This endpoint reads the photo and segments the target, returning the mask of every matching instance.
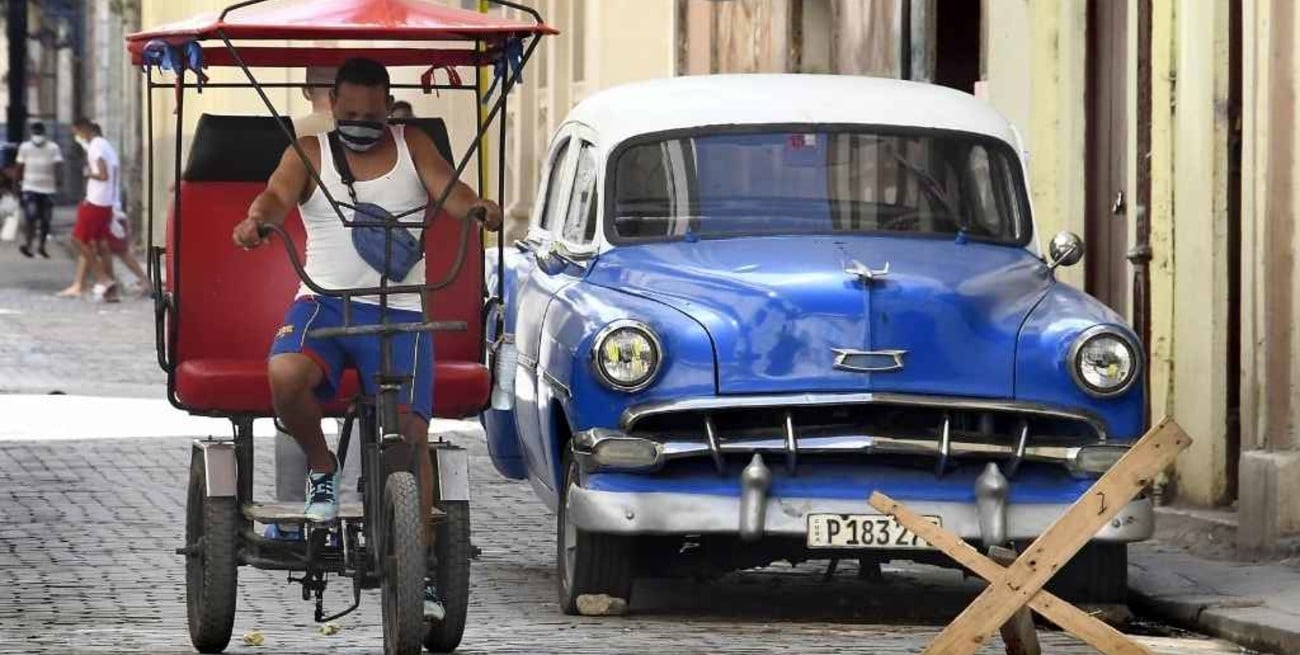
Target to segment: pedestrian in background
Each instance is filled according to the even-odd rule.
[[[310,102],[312,109],[311,113],[295,117],[292,121],[295,133],[298,136],[315,135],[333,130],[335,125],[330,99],[330,92],[333,87],[337,71],[336,67],[312,66],[305,69],[305,81],[308,86],[302,90],[304,98]]]
[[[112,275],[111,258],[107,248],[107,241],[116,201],[120,163],[116,152],[108,141],[102,137],[96,124],[84,117],[76,120],[73,127],[77,142],[87,153],[85,198],[78,207],[73,236],[80,253],[73,283],[57,295],[61,297],[80,297],[85,291],[85,281],[89,272],[93,271],[97,281],[93,290],[94,296],[107,302],[114,302],[118,299],[116,285]]]
[[[38,230],[40,238],[36,252],[45,258],[49,257],[46,246],[51,227],[53,200],[60,183],[63,158],[61,150],[57,144],[47,138],[45,125],[36,121],[29,128],[30,138],[19,146],[16,160],[17,166],[16,176],[21,182],[21,192],[22,205],[25,213],[24,242],[19,251],[26,257],[33,257],[32,245]]]

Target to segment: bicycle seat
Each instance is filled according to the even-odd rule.
[[[176,404],[200,414],[272,416],[266,360],[270,344],[298,287],[298,279],[280,246],[243,251],[231,244],[230,233],[260,191],[289,143],[273,117],[204,115],[197,125],[188,164],[180,185],[180,217],[172,210],[167,221],[166,290],[175,295],[176,308],[167,314],[168,327],[175,329],[174,372],[168,388]],[[477,413],[487,403],[490,381],[481,357],[482,257],[468,256],[459,276],[450,286],[432,294],[428,302],[434,320],[466,321],[468,330],[435,333],[434,414],[440,417],[459,418]],[[435,281],[445,278],[459,242],[459,223],[441,219],[434,222],[426,242],[427,279]],[[360,387],[354,370],[344,372],[337,399],[325,406],[326,415],[342,415]],[[295,210],[283,225],[302,255],[304,237],[300,218]],[[482,250],[477,230],[471,232],[471,254]],[[439,122],[421,121],[420,129],[446,128]]]

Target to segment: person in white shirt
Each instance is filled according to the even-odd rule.
[[[312,109],[311,113],[295,117],[291,120],[297,136],[314,135],[332,130],[335,126],[330,96],[338,70],[336,67],[312,66],[305,69],[305,83],[310,86],[302,89],[303,97],[310,102]]]
[[[120,163],[116,152],[108,141],[102,137],[98,125],[86,118],[79,118],[72,124],[77,142],[87,153],[87,177],[85,198],[78,207],[73,236],[80,253],[73,283],[57,295],[64,297],[80,297],[84,292],[85,277],[92,269],[96,277],[94,296],[111,303],[117,300],[116,284],[113,278],[108,241],[112,235],[110,231],[118,196]]]
[[[36,122],[30,126],[30,138],[19,146],[16,160],[18,177],[21,181],[22,200],[26,220],[23,245],[18,250],[28,258],[33,256],[32,245],[38,230],[40,235],[37,251],[42,257],[49,258],[46,245],[50,231],[53,199],[61,180],[62,153],[58,145],[48,139],[44,123]]]

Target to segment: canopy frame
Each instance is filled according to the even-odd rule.
[[[149,130],[147,224],[151,246],[147,260],[149,277],[155,282],[156,337],[159,361],[167,375],[170,403],[184,410],[175,392],[175,363],[181,299],[181,279],[170,280],[173,292],[165,295],[161,282],[162,257],[168,246],[153,245],[154,223],[154,178],[156,170],[153,142],[153,92],[171,88],[177,95],[174,128],[175,140],[172,189],[173,227],[171,260],[176,263],[182,255],[180,245],[183,226],[180,182],[183,176],[184,95],[187,89],[220,88],[253,88],[267,110],[274,119],[345,227],[381,226],[387,228],[390,246],[393,229],[420,228],[422,249],[428,220],[404,221],[400,219],[421,212],[431,220],[437,217],[472,157],[481,152],[494,120],[499,120],[497,198],[504,206],[505,192],[505,110],[510,91],[521,81],[522,73],[544,35],[556,34],[533,8],[508,0],[483,0],[494,5],[514,9],[533,17],[536,28],[513,37],[528,42],[513,67],[503,42],[481,38],[472,39],[477,84],[396,84],[392,88],[432,90],[473,91],[478,108],[485,104],[482,67],[490,62],[495,63],[501,88],[489,112],[478,111],[477,130],[472,142],[455,166],[451,178],[432,203],[397,215],[392,223],[347,219],[341,208],[357,209],[351,204],[336,200],[321,181],[320,175],[264,89],[271,88],[319,88],[333,85],[301,83],[260,83],[224,28],[218,27],[214,36],[219,39],[231,63],[242,70],[248,83],[210,83],[203,81],[202,70],[195,71],[200,81],[186,82],[187,66],[178,66],[174,83],[155,82],[151,66],[145,66]],[[498,273],[495,294],[487,303],[500,303],[504,295],[504,240],[497,238]],[[402,293],[410,290],[390,285],[386,275],[380,275],[380,298],[381,320],[387,322],[388,293]],[[465,253],[463,247],[449,275],[440,285],[415,285],[422,291],[448,285],[460,271]],[[470,51],[436,50],[416,48],[385,48],[380,53],[419,52],[430,54]],[[226,7],[219,16],[222,21],[230,12],[270,0],[244,0]],[[485,161],[479,157],[479,193],[483,194],[486,178]],[[206,38],[197,35],[184,43],[198,43]],[[439,67],[436,60],[429,64],[432,70]],[[293,49],[271,49],[283,54]],[[132,46],[141,40],[128,38]],[[421,293],[422,305],[427,295]]]

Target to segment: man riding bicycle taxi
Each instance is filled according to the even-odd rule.
[[[453,180],[454,172],[423,131],[385,123],[392,105],[389,73],[379,62],[355,57],[339,67],[330,96],[336,131],[300,136],[298,142],[332,198],[347,199],[366,216],[397,216],[427,204]],[[300,287],[273,342],[267,365],[275,414],[304,451],[308,461],[305,517],[316,522],[331,521],[338,515],[338,461],[327,445],[321,428],[322,402],[334,399],[345,366],[355,366],[366,395],[377,393],[375,378],[380,368],[381,336],[307,337],[308,330],[343,325],[342,300],[314,295],[304,284]],[[350,228],[345,226],[297,153],[289,146],[264,190],[250,205],[246,218],[233,229],[234,244],[251,249],[266,243],[258,224],[281,224],[296,205],[306,231],[306,274],[324,288],[338,289],[380,286],[381,270],[392,262],[381,254],[378,262],[359,251]],[[432,410],[433,343],[430,333],[398,333],[390,337],[393,373],[412,378],[400,389],[401,434],[419,452],[424,452]],[[500,207],[457,180],[443,205],[448,215],[466,218],[478,209],[487,230],[498,230],[503,219]],[[390,322],[424,322],[420,294],[393,294],[388,297]],[[380,322],[379,297],[356,297],[351,316],[353,326]],[[420,458],[423,516],[432,515],[433,472],[429,457]],[[404,274],[389,275],[391,285],[425,284],[423,252]],[[426,614],[437,612],[436,597],[426,604]],[[431,543],[430,525],[426,521],[425,542]],[[344,215],[352,218],[353,211],[343,207]]]

